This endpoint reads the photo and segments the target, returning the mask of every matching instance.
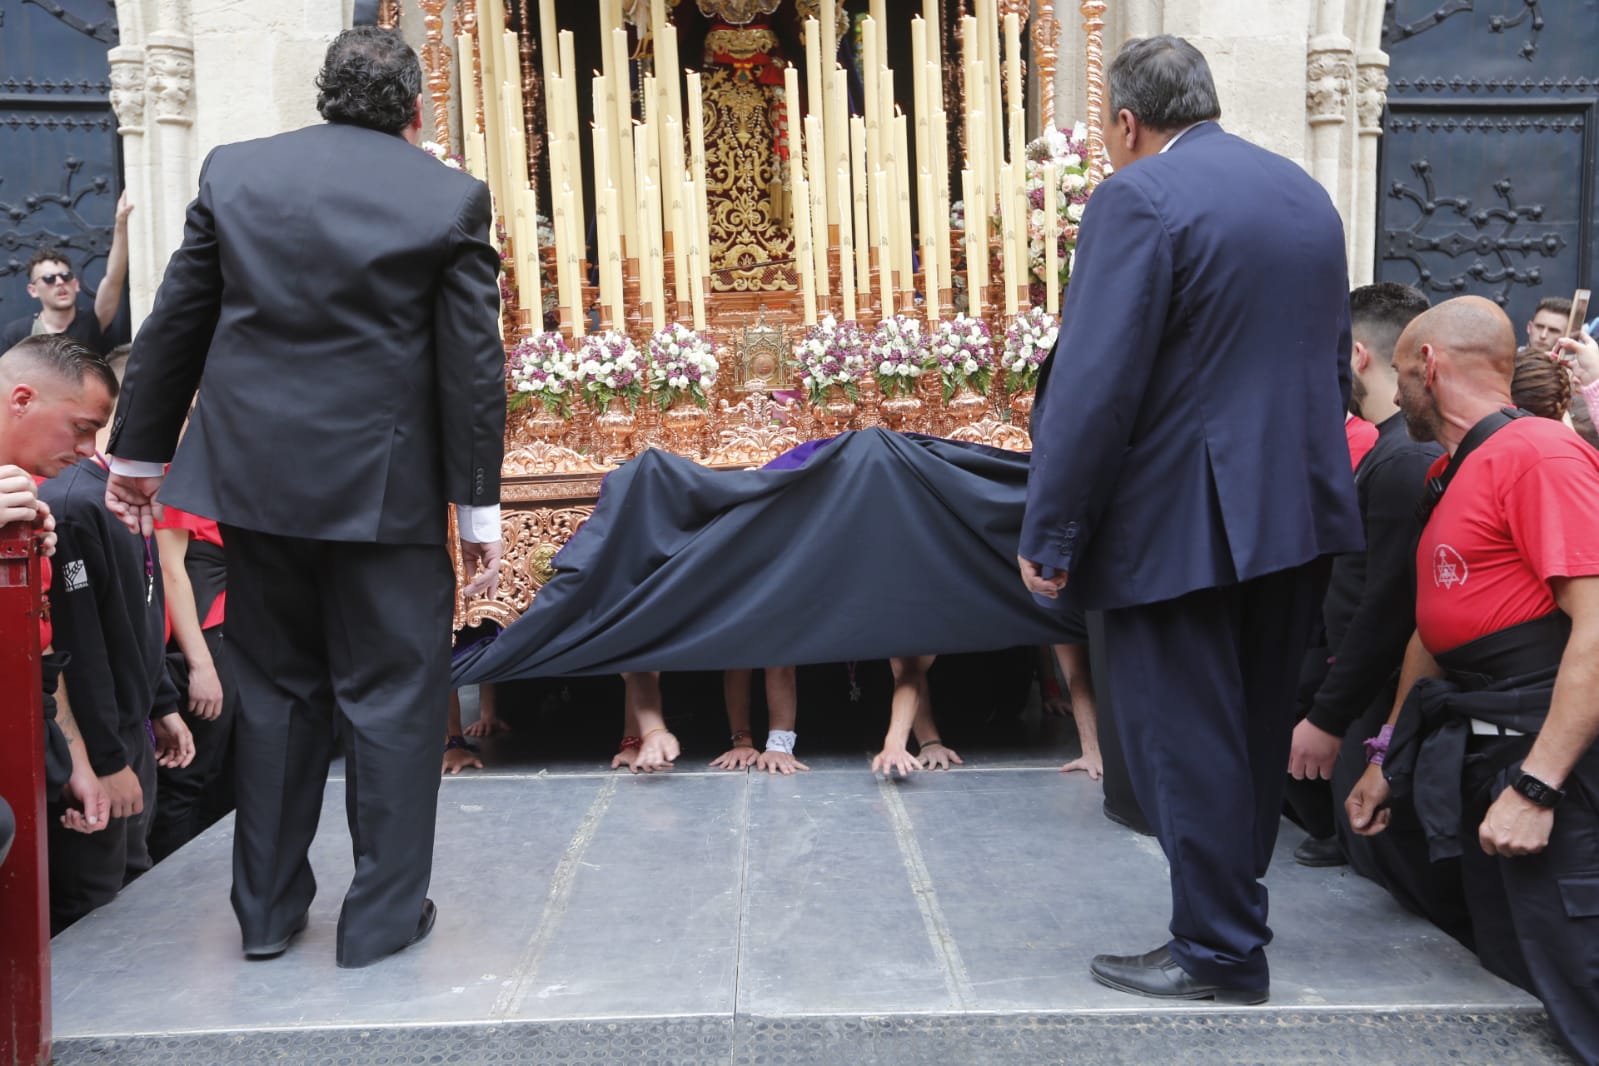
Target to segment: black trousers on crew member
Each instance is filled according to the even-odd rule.
[[[430,879],[439,778],[438,753],[447,710],[454,571],[443,546],[331,542],[282,537],[223,527],[228,579],[228,654],[241,697],[235,726],[237,799],[232,900],[246,947],[285,939],[312,902],[316,886],[307,854],[318,824],[329,764],[340,742],[346,765],[346,812],[355,858],[355,873],[344,899],[338,926],[338,962],[362,966],[402,947],[416,930]]]
[[[52,937],[102,905],[110,903],[124,886],[148,870],[152,864],[148,848],[148,835],[157,808],[156,763],[152,742],[143,722],[124,728],[121,740],[129,765],[139,779],[143,795],[143,812],[130,817],[111,818],[104,829],[88,835],[64,828],[59,821],[67,806],[57,803],[48,809],[49,882]]]
[[[150,832],[149,849],[153,861],[159,862],[205,830],[233,806],[233,785],[230,774],[233,761],[233,731],[238,701],[237,688],[226,654],[223,628],[214,626],[203,634],[223,690],[223,703],[218,717],[206,720],[188,711],[188,672],[180,654],[169,653],[166,665],[183,700],[182,718],[192,733],[196,756],[187,767],[158,767],[159,806]]]
[[[1363,741],[1378,734],[1392,709],[1396,686],[1390,684],[1347,732],[1335,766],[1331,791],[1336,802],[1332,811],[1341,846],[1355,872],[1385,887],[1404,908],[1429,920],[1468,948],[1475,948],[1470,914],[1467,909],[1459,858],[1431,862],[1427,836],[1410,801],[1391,804],[1389,825],[1380,833],[1367,837],[1353,832],[1344,802],[1368,767]]]
[[[1487,855],[1478,844],[1480,824],[1491,804],[1508,785],[1535,738],[1473,738],[1465,767],[1461,835],[1465,898],[1471,914],[1479,957],[1487,969],[1531,992],[1543,1002],[1555,1029],[1583,1063],[1599,1065],[1599,746],[1590,748],[1564,783],[1566,795],[1555,812],[1548,847],[1534,855],[1506,858]]]
[[[1169,949],[1178,963],[1197,978],[1229,987],[1259,989],[1270,984],[1264,948],[1272,937],[1267,922],[1267,889],[1260,882],[1270,862],[1280,824],[1299,668],[1317,623],[1328,571],[1323,560],[1229,586],[1197,591],[1171,601],[1105,611],[1106,650],[1122,743],[1135,793],[1170,863],[1173,901]]]

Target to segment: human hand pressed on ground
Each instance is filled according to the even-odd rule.
[[[1064,764],[1060,768],[1060,772],[1064,773],[1079,772],[1086,772],[1091,780],[1097,781],[1103,778],[1103,761],[1100,751],[1096,748],[1084,752],[1081,756]]]
[[[660,770],[670,770],[680,754],[680,746],[676,736],[663,729],[652,730],[642,740],[631,766],[632,773],[650,773]]]
[[[963,765],[963,760],[955,751],[940,741],[934,741],[919,746],[918,761],[921,768],[929,770],[948,770],[954,765]]]
[[[886,746],[871,762],[871,770],[874,775],[881,772],[885,778],[892,778],[896,771],[902,779],[922,768],[920,762],[903,747]]]
[[[735,746],[720,755],[709,763],[710,767],[729,770],[742,770],[755,765],[761,753],[751,744],[740,744]]]
[[[452,747],[446,749],[443,755],[441,775],[458,775],[462,770],[470,768],[480,769],[484,768],[481,758],[469,748],[461,747]]]
[[[800,771],[806,771],[810,769],[808,765],[800,761],[790,753],[769,750],[760,753],[755,763],[756,769],[761,770],[774,774],[791,775]]]
[[[478,720],[465,727],[464,736],[472,738],[482,738],[502,734],[509,734],[513,731],[507,722],[497,717],[491,718],[480,716]]]

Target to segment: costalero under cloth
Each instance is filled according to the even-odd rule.
[[[976,445],[874,429],[844,434],[816,449],[798,467],[719,472],[653,449],[608,475],[593,515],[554,560],[556,572],[524,615],[493,640],[463,653],[453,666],[455,686],[545,676],[610,674],[630,671],[752,668],[984,650],[1067,641],[1074,635],[1058,609],[1034,598],[1021,584],[1016,561],[1029,457]]]

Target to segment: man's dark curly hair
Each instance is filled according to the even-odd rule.
[[[361,126],[392,134],[397,134],[414,120],[417,96],[422,92],[422,72],[416,53],[397,32],[374,27],[361,27],[341,32],[330,45],[316,83],[318,88],[317,109],[327,121]]]

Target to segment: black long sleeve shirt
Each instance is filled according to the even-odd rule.
[[[1365,711],[1399,667],[1415,624],[1414,552],[1419,526],[1417,510],[1430,464],[1443,452],[1436,444],[1421,444],[1410,439],[1401,413],[1380,424],[1378,440],[1356,471],[1357,494],[1366,538],[1366,552],[1338,557],[1334,564],[1323,611],[1332,665],[1315,695],[1308,717],[1313,724],[1338,737]]]
[[[40,485],[39,493],[56,518],[58,538],[50,596],[54,648],[71,656],[64,673],[74,715],[82,732],[91,767],[103,777],[127,767],[132,754],[124,745],[145,742],[143,722],[179,710],[179,697],[164,668],[164,603],[156,544],[128,531],[104,506],[107,474],[97,462],[84,461]]]

